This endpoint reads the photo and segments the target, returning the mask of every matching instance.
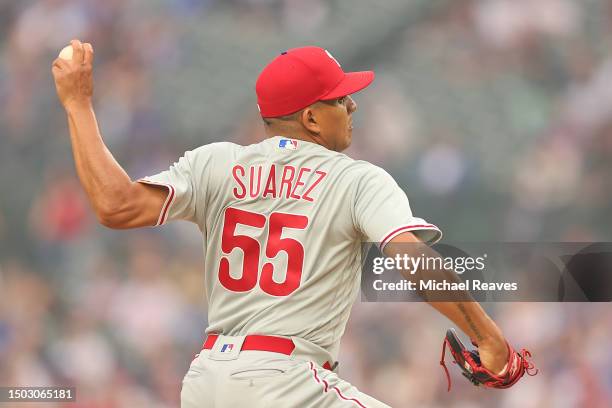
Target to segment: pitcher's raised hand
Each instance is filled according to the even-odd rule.
[[[66,108],[71,104],[75,103],[80,104],[87,104],[91,103],[91,97],[93,93],[93,63],[94,53],[92,45],[75,39],[70,42],[73,49],[72,59],[64,59],[59,57],[55,59],[52,65],[52,71],[58,96],[62,105]]]

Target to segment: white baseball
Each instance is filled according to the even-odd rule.
[[[73,55],[73,49],[71,45],[68,45],[61,50],[59,54],[59,58],[61,58],[65,60],[71,60]]]

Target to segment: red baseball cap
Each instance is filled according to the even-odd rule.
[[[258,105],[262,117],[275,117],[287,115],[298,111],[320,100],[329,100],[352,94],[365,88],[373,81],[375,76],[373,71],[351,72],[345,73],[336,59],[325,49],[313,46],[292,49],[283,52],[269,63],[260,74],[256,83],[256,90]]]

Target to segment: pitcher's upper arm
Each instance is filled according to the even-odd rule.
[[[174,192],[174,188],[169,185],[143,183],[141,182],[132,182],[129,189],[122,198],[121,202],[114,208],[108,211],[104,214],[98,214],[100,223],[112,229],[128,229],[149,226],[161,225],[167,215],[168,207],[173,198]]]
[[[393,257],[396,255],[402,255],[405,253],[411,253],[415,255],[420,251],[418,249],[428,245],[412,232],[406,231],[395,236],[390,240],[387,243],[383,248],[383,252],[386,256]],[[407,245],[412,244],[414,245]]]

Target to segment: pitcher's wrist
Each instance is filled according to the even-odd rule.
[[[79,111],[92,109],[92,103],[91,98],[81,98],[77,99],[73,99],[64,103],[64,107],[67,113],[75,112]]]

